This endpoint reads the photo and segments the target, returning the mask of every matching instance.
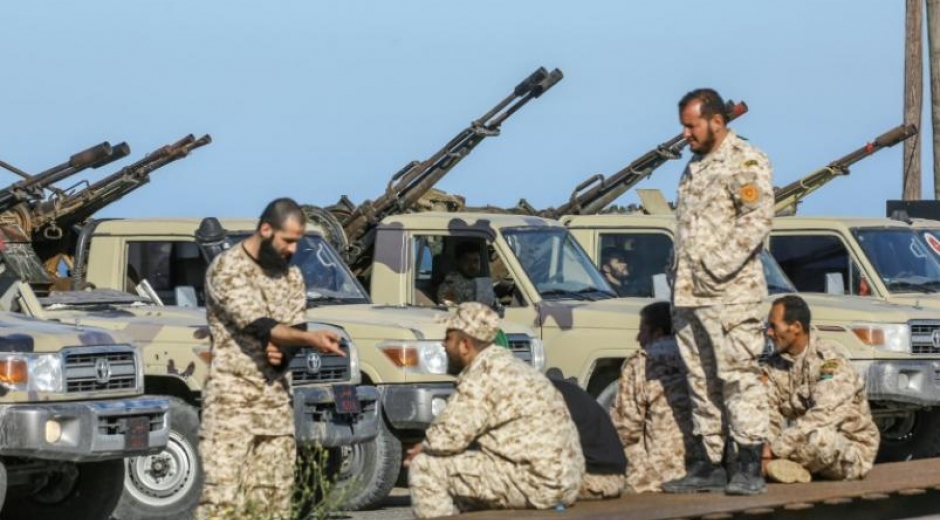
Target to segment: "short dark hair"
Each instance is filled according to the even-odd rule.
[[[783,319],[788,325],[798,321],[802,326],[805,333],[809,333],[811,320],[811,312],[807,303],[800,297],[796,295],[786,295],[773,300],[773,306],[781,305],[784,308]]]
[[[673,331],[671,313],[671,306],[669,302],[663,301],[658,301],[645,306],[641,309],[640,314],[641,320],[646,321],[651,330],[661,330],[667,336],[673,335]]]
[[[703,118],[708,119],[717,114],[721,117],[724,123],[728,123],[728,117],[725,102],[715,89],[705,88],[700,88],[689,92],[679,101],[679,110],[681,114],[687,106],[693,101],[697,100],[701,102],[700,113]]]
[[[622,262],[626,262],[627,255],[624,250],[614,246],[609,246],[603,248],[601,252],[601,261],[602,265],[606,265],[613,259],[617,259]]]
[[[474,240],[465,240],[458,243],[455,248],[455,258],[458,259],[468,255],[479,255],[480,251],[480,245],[478,241]]]
[[[291,198],[283,197],[271,201],[264,209],[259,219],[258,230],[260,230],[261,225],[266,223],[276,230],[282,230],[286,225],[288,220],[295,219],[300,223],[304,224],[306,220],[305,214],[299,204]]]

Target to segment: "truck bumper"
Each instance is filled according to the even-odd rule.
[[[454,383],[436,383],[434,384],[416,384],[386,385],[382,387],[382,405],[386,418],[393,427],[399,429],[408,429],[425,430],[439,413],[443,410],[447,400],[454,392]]]
[[[935,406],[940,404],[940,372],[940,366],[937,362],[928,360],[896,360],[888,361],[869,361],[865,369],[858,365],[859,373],[865,376],[867,394],[869,401],[887,401],[898,402],[922,406]]]
[[[2,405],[0,409],[0,455],[75,462],[89,462],[156,453],[166,446],[169,437],[168,400],[163,397],[147,397],[97,401]],[[128,427],[135,422],[138,428],[133,437]]]
[[[360,414],[342,414],[337,412],[333,387],[294,387],[294,408],[296,431],[296,437],[298,444],[314,443],[329,448],[361,443],[374,439],[378,433],[379,407],[379,392],[374,386],[359,385],[355,387],[356,397],[360,404],[361,410]]]

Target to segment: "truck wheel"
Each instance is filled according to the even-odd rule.
[[[199,417],[196,409],[180,399],[170,397],[170,432],[167,447],[158,454],[127,458],[124,491],[114,516],[119,520],[156,520],[190,518],[198,504],[202,488],[203,474],[198,452]]]
[[[940,454],[940,408],[929,409],[920,410],[905,418],[898,419],[886,425],[879,424],[879,429],[882,437],[876,462],[890,462],[912,460],[934,457]]]
[[[380,418],[377,438],[370,441],[343,448],[344,456],[332,493],[333,497],[342,503],[345,510],[364,510],[377,508],[391,491],[397,480],[402,461],[401,443],[389,430],[384,421]]]
[[[67,518],[71,520],[107,520],[114,510],[123,490],[124,472],[124,461],[119,459],[100,462],[64,465],[62,470],[49,473],[47,482],[39,489],[28,495],[19,496],[5,504],[2,513],[3,520],[33,520],[49,518]]]

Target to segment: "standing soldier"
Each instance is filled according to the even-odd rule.
[[[205,389],[199,447],[205,474],[204,488],[196,514],[198,519],[261,518],[279,518],[289,514],[293,485],[296,450],[288,364],[290,348],[304,346],[342,355],[336,334],[326,331],[307,331],[305,321],[306,302],[304,281],[298,268],[289,266],[289,261],[304,233],[305,217],[300,207],[291,199],[277,199],[266,206],[254,235],[218,256],[209,267],[206,276],[207,314],[212,343],[212,361]]]
[[[669,302],[655,302],[643,308],[640,313],[640,324],[637,340],[643,348],[623,364],[618,393],[609,413],[622,442],[627,460],[626,489],[630,493],[659,492],[663,483],[684,476],[684,460],[692,442],[690,407],[686,374],[672,331]]]
[[[763,450],[767,478],[783,483],[810,482],[812,473],[826,479],[845,480],[862,478],[871,470],[879,445],[880,435],[871,415],[863,380],[836,346],[810,333],[811,312],[805,301],[793,294],[774,300],[769,316],[767,334],[775,345],[775,353],[764,366],[770,400],[770,441]]]
[[[445,408],[427,430],[425,441],[408,452],[405,463],[408,468],[413,513],[420,518],[455,515],[462,511],[477,509],[543,509],[572,504],[578,495],[586,466],[577,431],[562,397],[545,376],[513,356],[509,350],[493,346],[500,320],[492,309],[475,301],[458,305],[455,313],[447,316],[443,322],[447,328],[444,344],[448,360],[448,373],[457,376],[456,388]]]
[[[773,209],[772,170],[767,156],[726,127],[725,103],[714,89],[699,89],[689,93],[678,103],[683,134],[694,154],[680,180],[677,203],[677,235],[674,264],[673,315],[678,346],[687,367],[695,435],[700,436],[699,447],[688,455],[686,477],[664,484],[664,491],[679,493],[723,489],[730,494],[758,494],[766,488],[760,469],[761,448],[768,435],[767,405],[757,360],[764,346],[760,302],[768,293],[759,255],[772,225]],[[721,466],[727,441],[727,468]]]

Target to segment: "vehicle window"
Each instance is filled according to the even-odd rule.
[[[521,299],[500,255],[489,240],[478,236],[425,235],[416,237],[414,243],[414,279],[413,304],[425,306],[456,304],[466,301],[474,301],[493,306],[498,301],[504,306],[521,305]]]
[[[673,243],[671,237],[664,233],[600,233],[598,266],[606,279],[619,296],[653,297],[653,275],[668,273],[671,267]]]
[[[802,292],[826,293],[826,277],[828,273],[838,273],[842,280],[845,294],[865,296],[872,295],[869,283],[862,275],[857,263],[852,259],[848,250],[840,238],[832,235],[784,235],[770,237],[770,250],[779,265],[796,288]]]
[[[922,236],[907,228],[886,229],[882,228],[863,228],[853,230],[856,240],[890,292],[936,292],[940,287],[940,265],[930,250],[930,246]]]
[[[178,241],[132,241],[127,243],[125,278],[124,290],[133,293],[137,284],[146,279],[164,303],[168,305],[176,305],[175,288],[179,286],[191,286],[195,288],[199,304],[204,306],[204,282],[207,265],[199,250],[198,245],[192,242]]]

